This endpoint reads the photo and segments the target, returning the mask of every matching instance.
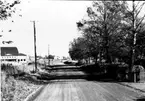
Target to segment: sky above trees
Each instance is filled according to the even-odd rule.
[[[77,22],[85,17],[87,13],[86,12],[87,7],[91,5],[93,1],[59,1],[39,0],[23,0],[20,5],[18,5],[16,13],[14,14],[12,18],[10,18],[6,21],[1,21],[0,24],[0,33],[4,36],[0,38],[3,40],[10,40],[14,41],[12,45],[11,43],[10,45],[15,46],[17,46],[20,52],[30,55],[34,55],[33,36],[33,25],[31,21],[36,20],[36,24],[37,44],[37,53],[38,55],[42,55],[44,56],[48,54],[48,44],[49,46],[50,54],[61,56],[68,56],[69,44],[73,39],[79,35],[78,33],[79,33],[77,29],[76,22]],[[21,14],[23,16],[22,17],[17,15]],[[10,33],[9,30],[13,30]],[[13,20],[14,22],[11,21]]]

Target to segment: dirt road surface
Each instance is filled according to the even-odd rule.
[[[61,79],[51,80],[41,92],[38,96],[35,97],[33,101],[145,101],[145,93],[141,92],[135,90],[120,84],[121,83],[113,82],[93,81],[89,81],[85,79],[81,79],[77,78],[78,79]],[[65,73],[68,77],[69,73],[74,75],[78,73],[79,74],[84,74],[83,72],[81,73],[81,71],[65,71],[59,70],[57,73],[61,75],[65,75]]]

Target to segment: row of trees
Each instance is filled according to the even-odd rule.
[[[129,2],[123,1],[95,1],[92,3],[92,7],[88,7],[87,10],[88,17],[85,19],[80,20],[82,21],[77,22],[77,27],[81,34],[81,37],[79,37],[73,40],[70,44],[69,53],[72,59],[76,59],[79,60],[91,58],[93,57],[95,60],[99,59],[100,63],[102,59],[105,59],[107,63],[113,63],[117,57],[120,60],[122,60],[127,63],[132,67],[134,63],[135,59],[141,58],[145,56],[145,19],[144,21],[145,15],[141,15],[141,12],[143,9],[145,2],[141,1],[136,1],[132,0],[134,1],[127,1]],[[131,7],[128,4],[128,2],[132,4]]]

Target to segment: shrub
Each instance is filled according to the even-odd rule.
[[[2,64],[1,68],[2,66],[2,71],[4,71],[5,72],[7,76],[12,76],[17,77],[18,76],[22,76],[26,74],[22,69],[22,66],[15,66],[11,64]]]
[[[1,98],[2,96],[2,101],[14,101],[14,96],[15,90],[16,82],[13,77],[11,77],[2,72],[2,80],[1,78],[2,85],[1,89],[2,93]]]

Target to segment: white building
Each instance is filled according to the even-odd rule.
[[[16,64],[20,64],[27,63],[28,58],[25,54],[19,53],[17,47],[0,47],[1,53],[0,57],[1,63],[4,63],[9,64],[7,63]]]

